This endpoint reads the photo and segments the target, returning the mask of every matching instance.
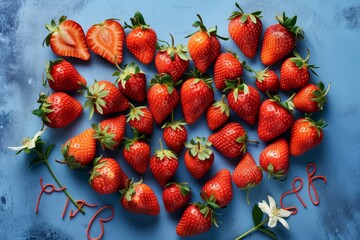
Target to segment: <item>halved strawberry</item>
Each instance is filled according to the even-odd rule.
[[[122,26],[119,22],[114,19],[108,19],[100,23],[96,24],[89,28],[86,34],[86,41],[89,48],[96,54],[101,56],[113,64],[117,63],[119,65],[122,61],[122,56],[123,46],[125,38],[125,34],[124,30]]]
[[[79,58],[83,60],[87,60],[90,59],[90,54],[87,46],[84,32],[81,26],[76,22],[72,20],[67,20],[67,16],[61,16],[58,21],[58,26],[54,20],[51,21],[51,24],[45,24],[46,29],[50,32],[44,40],[43,45],[45,44],[51,47],[52,51],[56,54],[60,56],[72,57]]]

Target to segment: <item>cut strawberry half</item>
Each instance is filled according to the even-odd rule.
[[[99,55],[107,60],[113,64],[117,63],[119,65],[122,61],[122,56],[123,46],[125,38],[125,33],[123,28],[121,24],[114,19],[108,19],[103,22],[98,24],[93,25],[86,33],[86,41],[89,47],[95,54]]]

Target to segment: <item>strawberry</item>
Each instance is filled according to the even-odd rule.
[[[203,138],[197,137],[195,139],[191,139],[190,142],[185,144],[187,150],[184,156],[185,165],[189,172],[194,178],[199,179],[203,177],[209,170],[213,164],[214,160],[214,154],[210,148],[211,144],[206,138],[202,137]]]
[[[260,91],[264,93],[268,92],[272,94],[276,94],[279,90],[279,79],[276,73],[268,67],[263,70],[259,71],[256,71],[249,66],[244,64],[244,68],[249,71],[254,73],[255,75],[253,78],[255,79],[255,83],[257,87]]]
[[[309,65],[308,62],[310,55],[309,49],[307,50],[308,54],[305,60],[295,51],[294,52],[295,57],[287,58],[283,63],[281,67],[280,74],[280,90],[286,91],[299,88],[307,85],[310,79],[310,75],[309,70],[313,72],[317,76],[316,71],[315,73],[314,68],[318,68],[314,65]]]
[[[226,86],[226,81],[229,80],[235,80],[241,77],[241,76],[243,72],[243,68],[242,64],[239,60],[239,59],[238,55],[234,52],[228,51],[229,52],[221,53],[219,56],[216,60],[214,66],[214,79],[215,87],[219,90],[223,90]]]
[[[179,95],[175,87],[173,79],[167,74],[161,75],[155,75],[150,84],[147,94],[149,108],[153,116],[156,123],[161,124],[165,119],[174,110],[177,105],[179,101]]]
[[[114,72],[112,76],[117,76],[116,82],[121,92],[127,97],[138,102],[142,102],[145,101],[146,97],[146,76],[144,72],[133,62],[129,64],[125,65],[125,69],[121,69],[118,65],[116,65],[119,71]]]
[[[270,99],[265,100],[261,105],[259,110],[258,131],[258,135],[261,140],[266,142],[271,140],[279,136],[284,133],[289,129],[290,129],[293,123],[294,119],[292,112],[293,108],[293,104],[291,100],[294,95],[284,102],[281,102],[281,99],[279,95],[272,96],[269,94]]]
[[[161,186],[162,186],[166,185],[169,181],[175,174],[178,167],[178,159],[174,152],[170,150],[164,150],[160,138],[160,150],[156,149],[155,154],[151,157],[150,162],[150,168],[155,178]]]
[[[137,172],[142,174],[145,173],[149,164],[151,151],[149,144],[145,141],[145,136],[143,135],[139,136],[139,135],[136,129],[133,129],[134,133],[132,139],[127,138],[123,138],[125,139],[124,144],[125,146],[123,150],[123,154],[124,158],[133,169]]]
[[[132,26],[125,23],[125,27],[133,30],[127,35],[126,41],[126,45],[129,51],[141,62],[145,64],[150,64],[155,55],[157,38],[156,32],[147,25],[141,13],[137,11],[132,19],[130,18]]]
[[[212,196],[216,199],[216,203],[220,208],[224,208],[225,207],[231,202],[233,194],[232,187],[232,183],[231,174],[229,170],[225,169],[221,169],[216,173],[214,177],[207,181],[203,186],[201,192],[202,198],[207,199],[208,199]]]
[[[225,95],[222,95],[222,100],[214,102],[210,108],[208,108],[206,118],[208,127],[212,130],[216,130],[228,121],[230,112],[228,104],[225,101]]]
[[[172,182],[174,183],[168,183],[168,184],[164,186],[164,191],[163,189],[162,195],[164,206],[167,212],[170,213],[178,210],[182,208],[189,202],[191,195],[191,190],[189,186],[185,183],[178,183]]]
[[[94,160],[96,152],[96,141],[94,137],[95,131],[91,128],[84,130],[84,131],[78,135],[68,140],[62,147],[61,151],[64,158],[60,163],[65,163],[72,169],[82,168],[90,164]]]
[[[307,118],[302,118],[297,120],[293,125],[291,130],[290,143],[290,154],[293,156],[298,156],[303,154],[309,150],[320,144],[324,136],[322,129],[326,127],[327,123],[322,119],[316,122],[309,117],[305,117]]]
[[[261,60],[264,65],[272,65],[280,60],[293,51],[295,47],[297,39],[303,39],[304,35],[303,30],[299,27],[295,25],[297,20],[297,16],[290,18],[285,15],[284,11],[282,15],[277,15],[276,17],[279,23],[274,25],[269,26],[265,31],[261,52]]]
[[[228,27],[228,31],[231,37],[246,57],[253,58],[256,54],[257,50],[260,40],[262,29],[262,23],[260,19],[261,17],[261,11],[257,11],[250,14],[245,14],[237,2],[235,5],[240,11],[234,11],[231,15],[228,20],[230,20]]]
[[[65,93],[61,92],[54,92],[48,96],[43,93],[40,93],[39,98],[36,102],[40,103],[39,109],[33,110],[32,113],[42,118],[42,121],[48,126],[54,128],[61,128],[66,126],[72,122],[76,119],[81,115],[83,109],[81,104],[79,101]]]
[[[124,208],[133,213],[149,215],[154,216],[160,214],[160,208],[159,203],[155,194],[151,188],[146,184],[141,181],[135,183],[134,184],[132,180],[127,182],[127,187],[119,192],[122,194],[121,200],[121,204]]]
[[[239,162],[236,167],[233,173],[232,177],[233,181],[238,188],[247,190],[247,200],[248,204],[250,204],[249,197],[249,190],[254,187],[258,185],[262,180],[263,176],[262,172],[259,166],[256,165],[255,161],[250,153],[246,153]]]
[[[60,56],[71,57],[79,58],[83,60],[90,60],[90,54],[87,46],[84,32],[81,26],[76,22],[72,20],[68,20],[66,16],[61,16],[58,21],[58,26],[54,20],[51,21],[51,24],[45,24],[46,29],[50,32],[47,36],[43,42],[43,46],[45,44],[51,47],[52,51],[56,54]]]
[[[108,19],[100,23],[95,24],[89,28],[86,34],[86,41],[88,46],[95,54],[99,55],[104,58],[108,61],[113,64],[120,64],[122,61],[123,56],[122,56],[124,40],[125,40],[125,34],[124,30],[122,26],[119,22],[114,19]]]
[[[97,193],[104,194],[109,194],[114,193],[125,187],[126,183],[128,179],[127,175],[124,173],[117,161],[111,158],[104,158],[101,156],[94,160],[94,165],[91,171],[91,176],[89,182],[91,186]]]
[[[84,108],[90,108],[90,114],[89,119],[91,119],[95,111],[102,115],[105,115],[118,112],[121,112],[129,108],[129,104],[128,100],[124,97],[118,88],[112,83],[106,80],[97,81],[95,80],[94,84],[86,90],[85,96],[88,100],[85,103]]]
[[[260,154],[259,159],[259,163],[263,171],[268,172],[269,176],[273,176],[277,179],[280,179],[287,175],[289,168],[290,163],[289,158],[289,145],[285,138],[281,138],[268,145]]]
[[[216,60],[220,53],[221,46],[218,38],[225,40],[229,38],[224,38],[217,35],[217,26],[207,29],[204,25],[201,16],[197,14],[199,21],[194,22],[192,26],[201,28],[196,32],[187,36],[190,37],[188,43],[188,50],[190,55],[194,62],[195,66],[201,73],[205,73],[211,64]]]
[[[49,61],[45,64],[46,68],[45,72],[46,74],[46,78],[43,84],[45,87],[47,82],[51,89],[55,91],[72,91],[80,89],[88,83],[80,74],[72,64],[67,61],[60,58],[54,61]]]
[[[93,124],[92,127],[95,131],[94,138],[99,141],[102,149],[104,150],[105,148],[113,150],[119,146],[123,139],[124,133],[125,133],[126,121],[126,117],[123,115],[119,115],[119,116],[107,119],[102,121],[98,124]]]
[[[169,149],[173,151],[178,155],[180,155],[184,147],[184,143],[186,142],[188,136],[187,131],[185,127],[186,123],[182,121],[174,121],[173,114],[172,112],[172,121],[167,123],[162,126],[163,132],[163,137],[164,141],[169,148]]]
[[[127,116],[127,120],[132,128],[135,128],[139,133],[151,135],[153,132],[153,117],[149,109],[145,106],[134,107],[131,103],[130,106],[130,112],[125,116]]]
[[[180,44],[175,47],[174,44],[174,37],[170,34],[172,42],[171,47],[167,42],[163,41],[166,45],[162,45],[158,47],[159,51],[157,53],[155,57],[155,66],[159,74],[161,73],[165,73],[171,76],[176,83],[186,71],[188,69],[190,58],[186,55],[187,51],[187,47]]]
[[[214,213],[210,207],[203,203],[197,202],[199,203],[193,203],[188,206],[184,212],[176,228],[177,235],[182,236],[192,236],[206,232],[211,229],[212,223],[216,224],[215,220],[213,216]]]
[[[250,142],[259,143],[256,141],[247,139],[247,133],[243,127],[239,123],[235,122],[230,122],[223,127],[218,131],[212,134],[208,138],[212,144],[220,153],[226,157],[231,158],[239,157],[246,153],[246,142]]]
[[[328,86],[326,90],[323,82],[319,82],[318,84],[312,84],[312,83],[305,86],[297,92],[293,100],[294,106],[296,109],[306,113],[314,113],[320,110],[322,110],[324,105],[327,101],[326,97],[330,89],[330,83]]]
[[[180,94],[181,104],[185,122],[189,124],[193,124],[210,106],[214,100],[214,92],[211,86],[212,80],[208,75],[203,75],[196,69],[189,74],[188,73],[189,78],[183,83],[181,87]]]
[[[239,83],[231,82],[226,82],[228,83],[226,91],[230,90],[227,98],[229,106],[238,116],[250,125],[254,125],[256,121],[261,102],[260,94],[258,92],[254,87],[246,85],[247,84],[238,82]]]

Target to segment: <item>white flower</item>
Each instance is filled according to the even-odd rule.
[[[46,125],[43,129],[36,133],[34,137],[32,138],[23,138],[22,142],[22,146],[16,147],[7,147],[10,149],[16,151],[20,151],[26,149],[30,150],[31,149],[35,148],[35,146],[36,142],[45,131],[47,129]]]
[[[285,219],[282,218],[287,217],[291,216],[291,212],[281,208],[277,208],[276,205],[275,201],[272,197],[268,195],[269,205],[263,200],[264,201],[258,203],[258,207],[260,208],[262,212],[266,213],[269,217],[268,225],[270,228],[274,228],[277,224],[277,220],[278,221],[286,228],[289,229],[289,226]]]

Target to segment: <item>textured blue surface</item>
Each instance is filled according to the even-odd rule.
[[[41,77],[46,60],[58,58],[49,49],[40,46],[47,33],[44,24],[63,15],[80,23],[85,31],[93,24],[108,18],[117,18],[127,22],[137,9],[142,12],[146,20],[157,33],[159,39],[169,40],[168,32],[174,35],[176,43],[188,43],[183,37],[194,31],[192,24],[197,13],[201,14],[207,26],[218,25],[218,35],[227,36],[227,18],[235,8],[232,1],[156,1],[114,1],[75,1],[71,0],[55,1],[9,1],[1,0],[0,5],[0,99],[0,239],[86,239],[85,230],[90,219],[96,209],[86,209],[86,215],[80,215],[71,220],[60,219],[66,199],[63,193],[43,196],[39,215],[34,214],[37,196],[40,190],[39,177],[43,178],[45,183],[55,183],[43,165],[30,169],[28,165],[30,158],[22,154],[16,156],[5,146],[17,146],[23,137],[33,135],[41,126],[40,120],[31,115],[31,110],[37,108],[36,100],[38,93],[42,90]],[[321,115],[328,123],[322,144],[301,157],[291,158],[291,166],[288,179],[282,182],[264,179],[260,186],[251,191],[252,204],[265,199],[268,193],[278,200],[282,193],[291,188],[291,180],[298,176],[305,179],[305,185],[300,194],[308,207],[304,209],[294,195],[287,197],[286,204],[299,206],[299,213],[288,220],[291,231],[278,227],[274,230],[280,239],[358,239],[360,218],[358,202],[360,198],[359,180],[360,138],[360,103],[358,92],[360,85],[357,72],[360,67],[360,56],[358,48],[360,41],[360,0],[300,1],[266,0],[252,1],[248,0],[240,3],[245,11],[263,10],[263,29],[275,22],[274,16],[284,10],[289,16],[298,15],[298,23],[305,31],[305,40],[300,41],[297,48],[303,55],[308,47],[312,54],[310,61],[321,67],[317,71],[322,81],[333,84],[325,111]],[[44,136],[44,141],[57,143],[51,158],[51,164],[60,179],[76,199],[83,199],[90,203],[96,203],[100,206],[111,203],[115,209],[115,219],[105,224],[105,239],[178,239],[174,231],[181,214],[167,214],[161,202],[161,190],[149,170],[144,176],[144,181],[152,186],[160,200],[161,214],[155,218],[128,213],[119,205],[119,194],[104,196],[96,194],[87,183],[88,174],[84,172],[75,172],[53,161],[60,158],[60,146],[70,137],[79,133],[102,118],[87,121],[89,110],[85,110],[81,117],[63,130],[48,130]],[[232,239],[252,227],[251,207],[246,204],[244,191],[237,190],[234,184],[234,199],[227,208],[219,211],[220,226],[207,233],[190,239]],[[90,83],[95,79],[115,80],[111,75],[116,68],[93,53],[89,62],[70,60]],[[311,161],[316,162],[319,174],[328,177],[328,183],[315,182],[321,202],[319,206],[312,205],[308,196],[305,166]],[[188,181],[193,189],[192,201],[199,200],[199,190],[205,179],[196,182],[187,171],[181,158],[175,180]],[[195,124],[188,127],[189,139],[196,136],[207,136],[211,133],[203,123],[203,117]],[[206,179],[222,168],[234,169],[235,163],[224,158],[216,152],[215,163]],[[102,155],[115,157],[130,176],[137,176],[124,161],[120,153],[106,153]],[[243,58],[233,41],[222,42],[222,50],[233,49]],[[265,144],[248,147],[256,160]],[[150,79],[156,71],[152,63],[148,66],[140,65]],[[262,69],[258,54],[254,60],[247,60],[255,69]],[[156,126],[157,134],[153,135],[152,147],[158,147],[160,127]],[[251,138],[257,138],[255,128],[245,125]],[[127,63],[135,59],[125,50],[124,62]],[[255,233],[247,239],[262,239],[262,235]],[[181,112],[178,106],[175,118],[181,118]],[[98,224],[94,224],[94,233],[98,232]],[[244,76],[247,82],[253,82],[249,76]],[[80,101],[84,102],[83,96],[77,96]],[[109,216],[107,211],[103,217]]]

